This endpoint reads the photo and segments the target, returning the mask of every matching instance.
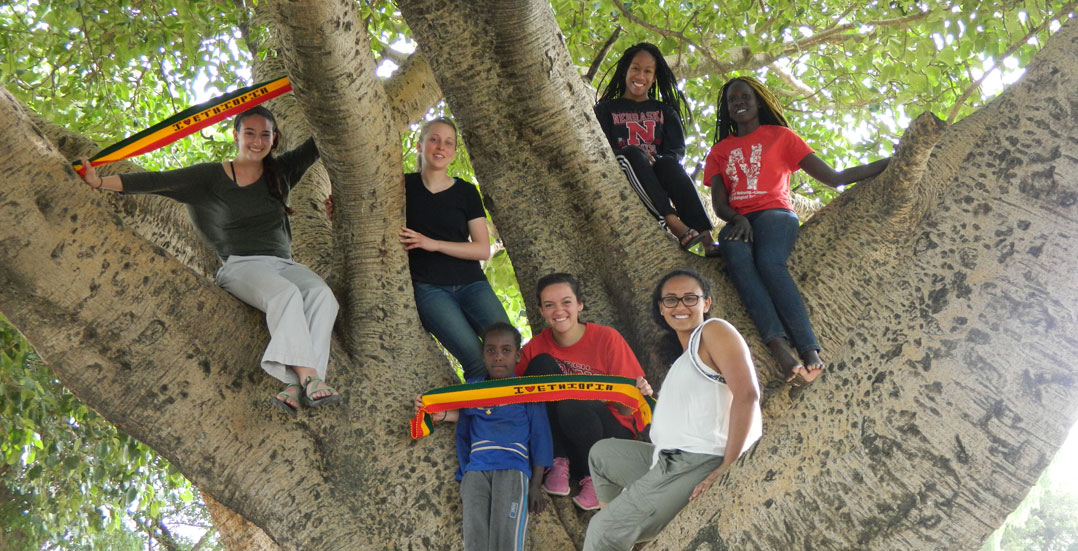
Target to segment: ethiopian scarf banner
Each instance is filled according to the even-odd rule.
[[[282,77],[277,79],[265,82],[231,92],[184,110],[153,126],[104,149],[89,159],[90,163],[94,167],[140,155],[163,147],[204,128],[290,91],[291,87],[288,77]],[[86,173],[79,161],[72,165],[78,174]]]
[[[644,397],[636,387],[634,378],[599,375],[541,375],[539,376],[516,377],[449,386],[432,390],[422,395],[421,399],[423,406],[410,422],[411,436],[416,439],[429,435],[433,427],[431,413],[471,407],[486,407],[512,404],[568,400],[593,400],[619,403],[631,409],[637,426],[642,428],[650,423],[655,400],[649,396]]]

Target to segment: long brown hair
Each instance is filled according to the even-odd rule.
[[[289,189],[286,183],[282,181],[276,163],[273,152],[277,147],[282,137],[273,114],[266,108],[262,106],[256,106],[234,117],[234,130],[238,133],[241,128],[242,121],[251,116],[258,115],[271,122],[273,134],[273,142],[268,155],[263,158],[263,177],[265,178],[269,194],[280,202],[284,208],[286,215],[292,216],[295,212],[288,205],[287,200]]]

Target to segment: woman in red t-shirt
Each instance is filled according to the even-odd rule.
[[[721,90],[717,120],[717,142],[706,157],[704,183],[712,188],[713,206],[717,215],[728,223],[719,233],[720,252],[739,295],[762,338],[790,381],[799,386],[811,382],[823,369],[819,346],[797,287],[785,265],[797,238],[799,222],[789,199],[789,175],[801,169],[820,182],[837,188],[875,176],[886,168],[889,158],[837,172],[813,153],[812,149],[791,130],[774,96],[752,77],[738,77],[726,83]]]
[[[514,369],[516,375],[586,374],[623,376],[643,380],[643,370],[624,338],[615,329],[597,324],[579,322],[578,315],[584,306],[578,283],[571,274],[555,273],[540,278],[537,288],[540,310],[549,327],[529,341],[521,350],[521,360]],[[587,510],[598,509],[598,504],[588,466],[588,454],[593,444],[604,438],[634,439],[644,426],[636,426],[630,413],[617,404],[594,401],[563,400],[549,403],[547,408],[554,445],[554,465],[547,472],[542,486],[546,492],[555,495],[568,495],[570,473],[580,481],[580,493],[572,499],[578,507]]]

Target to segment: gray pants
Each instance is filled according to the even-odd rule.
[[[687,503],[694,488],[722,464],[723,457],[675,450],[664,450],[654,467],[652,461],[655,446],[649,443],[620,439],[603,439],[591,448],[589,460],[593,483],[599,501],[608,504],[589,522],[583,551],[629,551],[637,542],[653,540]]]
[[[527,524],[528,478],[522,471],[512,469],[490,471],[468,471],[463,474],[460,489],[463,506],[463,534],[465,551],[521,551],[524,547]]]
[[[273,256],[229,256],[215,276],[218,285],[244,302],[264,312],[270,336],[270,341],[261,360],[261,367],[270,375],[286,383],[298,383],[296,374],[285,366],[309,367],[316,370],[318,377],[325,378],[329,358],[331,334],[338,310],[338,304],[330,289],[319,276],[301,264]]]

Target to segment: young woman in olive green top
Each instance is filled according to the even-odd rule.
[[[128,193],[154,193],[185,203],[196,229],[212,245],[224,263],[215,276],[217,284],[241,300],[265,313],[271,339],[261,360],[261,368],[287,386],[270,401],[273,405],[293,415],[302,403],[311,408],[340,400],[338,392],[325,383],[331,333],[339,306],[330,289],[318,275],[291,259],[291,233],[287,195],[319,156],[313,139],[277,158],[272,153],[281,138],[271,111],[257,106],[235,117],[234,136],[238,150],[234,159],[221,163],[204,163],[171,171],[138,173],[100,177],[86,159],[81,160],[88,170],[81,178],[92,188]]]

